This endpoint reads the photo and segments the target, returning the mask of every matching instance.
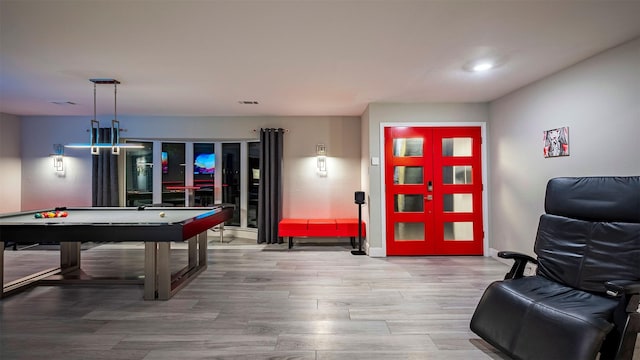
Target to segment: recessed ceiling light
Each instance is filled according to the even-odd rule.
[[[471,69],[472,71],[477,72],[481,72],[489,70],[493,68],[494,68],[494,64],[491,62],[480,62],[473,65],[473,67]]]
[[[474,57],[476,58],[467,62],[462,66],[463,70],[470,72],[476,73],[485,72],[495,69],[501,66],[505,63],[505,58],[498,56],[493,55],[489,56]]]

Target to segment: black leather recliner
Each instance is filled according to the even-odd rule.
[[[487,342],[515,359],[543,359],[547,360],[594,359],[600,354],[600,359],[632,359],[640,323],[639,303],[640,299],[640,177],[591,177],[571,178],[552,178],[547,185],[545,201],[545,213],[540,218],[534,249],[537,259],[513,252],[499,252],[500,257],[515,260],[513,266],[503,280],[494,282],[488,286],[478,304],[470,324],[471,330]],[[523,276],[527,263],[537,264],[534,276]]]

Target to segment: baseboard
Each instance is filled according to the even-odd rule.
[[[368,247],[368,251],[367,252],[368,256],[373,257],[386,257],[386,253],[384,249],[383,248],[373,247]]]

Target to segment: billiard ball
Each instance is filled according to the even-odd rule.
[[[165,215],[165,212],[160,212],[159,215],[161,217],[165,217],[166,213]]]
[[[34,216],[36,218],[43,218],[42,213],[35,213]]]

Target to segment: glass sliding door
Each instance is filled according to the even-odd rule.
[[[193,178],[194,194],[195,197],[194,202],[194,206],[212,206],[215,201],[215,182],[216,160],[214,143],[193,143],[194,155],[194,174]]]
[[[153,204],[153,143],[149,142],[138,142],[144,146],[140,149],[126,149],[126,172],[125,176],[126,180],[126,193],[125,202],[126,206],[134,207]]]
[[[240,226],[240,193],[241,189],[240,182],[240,173],[241,169],[240,164],[241,159],[240,154],[240,143],[222,143],[222,159],[221,163],[222,169],[222,202],[236,205],[235,206],[234,217],[225,224],[233,226]]]
[[[162,153],[161,157],[162,175],[162,204],[170,206],[185,206],[186,199],[185,192],[185,143],[162,143]]]
[[[258,200],[259,188],[260,172],[259,168],[260,156],[260,142],[247,142],[248,149],[247,170],[248,175],[247,188],[247,227],[252,228],[257,228],[257,220]]]
[[[143,144],[143,149],[127,149],[124,170],[125,179],[123,189],[127,193],[123,198],[126,206],[155,205],[170,206],[197,206],[210,207],[220,203],[227,203],[235,205],[234,217],[227,223],[231,235],[251,238],[256,231],[260,174],[259,165],[261,155],[259,142],[254,140],[246,141],[209,141],[147,140],[135,141]]]

